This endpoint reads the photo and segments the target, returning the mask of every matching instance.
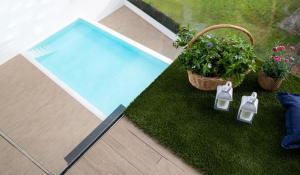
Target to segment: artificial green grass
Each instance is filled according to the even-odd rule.
[[[281,140],[285,134],[285,128],[284,109],[278,101],[275,93],[262,90],[257,83],[257,76],[254,72],[248,76],[240,87],[234,89],[234,99],[229,112],[222,112],[213,110],[215,92],[204,92],[196,89],[189,84],[187,77],[186,71],[182,69],[178,61],[175,61],[161,76],[138,97],[126,110],[126,116],[138,126],[151,136],[156,139],[201,172],[207,174],[223,174],[280,174],[284,175],[293,174],[300,174],[300,151],[288,151],[280,147]],[[250,95],[252,91],[257,91],[259,100],[259,108],[257,116],[255,117],[252,125],[246,124],[236,120],[236,116],[242,95]],[[296,93],[300,93],[300,78],[290,76],[283,84],[281,90]]]
[[[300,6],[300,0],[144,0],[181,24],[192,24],[190,25],[198,30],[200,30],[210,25],[224,23],[228,23],[242,26],[249,30],[253,34],[256,41],[255,50],[259,58],[262,59],[266,58],[271,53],[267,52],[278,42],[287,44],[298,43],[300,42],[300,35],[289,35],[278,28],[278,23]],[[230,30],[221,30],[224,31],[232,31]]]
[[[176,60],[158,79],[129,106],[126,112],[127,117],[147,133],[172,150],[176,154],[205,174],[300,174],[300,151],[288,151],[281,148],[280,143],[285,133],[284,110],[276,98],[275,93],[263,91],[256,82],[257,77],[255,73],[248,75],[243,84],[234,90],[234,99],[229,112],[222,112],[213,110],[215,92],[203,92],[194,88],[189,84],[185,70],[181,69],[179,64]],[[229,23],[243,26],[253,33],[256,40],[255,50],[260,60],[271,56],[269,51],[276,42],[291,44],[300,42],[300,37],[289,35],[277,27],[279,22],[285,17],[291,14],[296,8],[300,7],[300,1],[292,0],[244,0],[238,1],[232,0],[144,0],[182,24],[190,24],[195,28],[199,30],[209,25],[221,23]],[[242,95],[250,95],[252,91],[257,91],[259,100],[259,111],[252,125],[245,124],[235,120],[240,101]],[[290,76],[283,84],[281,90],[300,94],[300,78]]]

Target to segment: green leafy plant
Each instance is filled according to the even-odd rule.
[[[273,47],[272,52],[272,56],[264,61],[263,65],[262,66],[262,71],[268,76],[274,78],[286,78],[290,70],[292,63],[294,60],[294,59],[291,55],[286,52],[286,47],[282,45],[278,45],[280,46]]]
[[[173,44],[173,46],[177,48],[180,47],[185,47],[190,40],[192,39],[196,32],[194,30],[190,30],[189,26],[185,27],[187,26],[180,26],[179,33],[178,31],[177,37],[178,35],[177,39]]]
[[[208,35],[202,36],[194,42],[192,46],[187,47],[188,42],[191,40],[195,33],[195,31],[191,30],[187,27],[182,27],[178,34],[178,38],[173,45],[176,47],[183,47],[183,52],[177,57],[185,68],[186,69],[203,76],[208,77],[220,77],[224,79],[230,79],[235,85],[239,85],[243,80],[245,76],[248,71],[255,71],[255,63],[256,57],[252,46],[242,38],[236,35],[228,35],[224,37],[221,37],[210,34]]]

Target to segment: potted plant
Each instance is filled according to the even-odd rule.
[[[220,85],[225,84],[227,80],[232,81],[234,87],[238,86],[243,80],[247,73],[255,70],[255,61],[256,57],[253,50],[253,46],[237,35],[229,35],[224,37],[220,37],[215,35],[203,35],[207,32],[215,29],[224,28],[230,28],[237,29],[247,34],[252,44],[254,43],[253,37],[246,29],[236,26],[228,24],[217,25],[211,26],[196,34],[195,30],[190,30],[189,27],[181,27],[181,28],[178,34],[178,39],[175,41],[174,46],[183,48],[183,52],[177,57],[187,71],[190,83],[195,87],[201,90],[216,90],[217,86]]]
[[[263,89],[272,91],[277,90],[279,89],[281,85],[284,78],[286,78],[290,70],[292,63],[293,59],[286,51],[286,47],[282,45],[274,47],[273,46],[272,52],[272,56],[263,62],[261,71],[259,72],[258,81],[259,84]]]

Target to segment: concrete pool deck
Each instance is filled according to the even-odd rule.
[[[22,56],[18,55],[6,63],[0,66],[0,129],[4,132],[37,161],[53,174],[59,173],[66,165],[64,158],[71,150],[101,122],[98,118],[87,110]],[[124,117],[120,120],[76,162],[66,174],[127,174],[131,175],[138,174],[159,174],[163,175],[184,174],[190,175],[198,173],[193,169],[145,134]],[[178,53],[172,46],[172,41],[126,7],[123,7],[99,22],[170,58],[174,59]],[[0,139],[0,168],[1,174],[46,174],[42,170],[30,161],[15,148],[2,138]]]

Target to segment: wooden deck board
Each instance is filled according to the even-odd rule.
[[[138,175],[143,174],[125,159],[117,152],[102,140],[100,140],[72,167],[67,173],[68,174],[72,174],[76,175],[78,174],[101,175]]]
[[[181,169],[176,166],[175,166],[168,160],[164,158],[161,158],[159,162],[158,161],[157,165],[152,168],[153,169],[146,174],[150,175],[186,175]]]
[[[162,175],[198,175],[199,173],[189,166],[187,165],[169,151],[161,146],[156,142],[138,129],[125,118],[123,118],[109,130],[107,134],[102,137],[101,140],[96,143],[66,174],[80,174],[87,173],[92,175],[101,174],[104,172],[107,174],[128,174],[128,170],[132,174]],[[136,172],[132,172],[132,167]]]
[[[123,157],[129,162],[142,172],[149,172],[157,163],[161,158],[160,154],[159,154],[154,150],[149,147],[143,142],[141,140],[137,139],[131,134],[126,130],[122,129],[118,123],[116,126],[109,131],[109,133],[103,137],[103,141],[111,147],[116,152]]]
[[[178,169],[178,172],[181,172],[190,175],[199,175],[199,172],[198,172],[180,159],[170,151],[166,148],[161,145],[155,140],[147,135],[142,131],[132,124],[127,118],[124,118],[118,122],[118,126],[124,128],[126,128],[127,132],[137,138],[134,139],[137,139],[141,141],[150,148],[154,150],[159,154],[161,155],[162,159],[169,162],[168,164],[172,164],[174,168],[174,169]]]

